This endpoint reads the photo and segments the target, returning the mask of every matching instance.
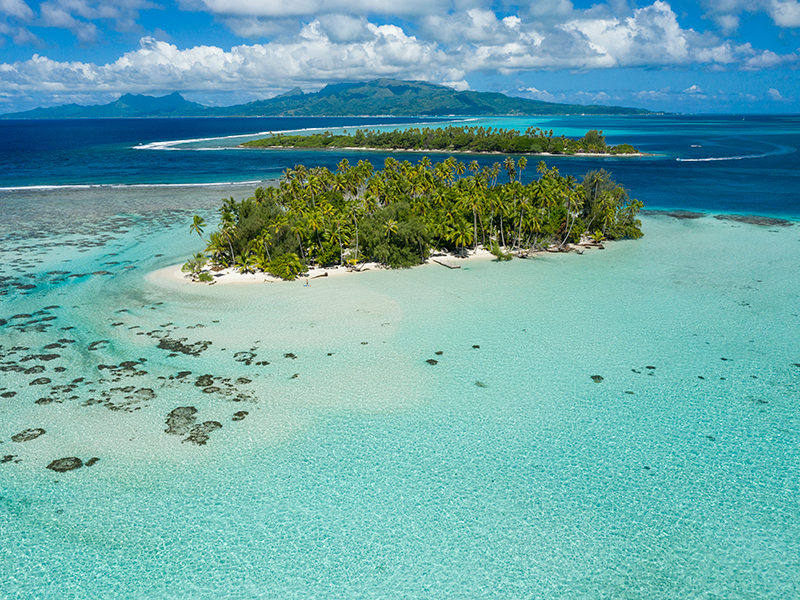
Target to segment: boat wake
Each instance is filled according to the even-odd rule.
[[[780,155],[790,154],[796,152],[796,148],[789,146],[776,146],[774,151],[757,154],[742,155],[726,157],[689,158],[684,158],[678,157],[675,161],[682,162],[708,162],[729,161],[753,159],[763,158]]]

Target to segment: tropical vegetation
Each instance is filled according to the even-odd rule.
[[[563,136],[555,136],[552,129],[548,131],[535,127],[530,127],[523,133],[515,129],[449,126],[444,128],[411,128],[386,131],[357,129],[352,135],[345,133],[335,135],[329,132],[301,135],[274,134],[267,138],[245,142],[241,147],[252,148],[287,147],[294,148],[360,148],[386,150],[398,150],[484,153],[527,154],[547,153],[552,154],[639,154],[638,150],[629,144],[608,147],[602,131],[590,130],[583,138],[574,139]]]
[[[483,245],[501,259],[554,245],[561,248],[588,235],[597,240],[641,237],[642,232],[636,216],[643,204],[634,199],[603,170],[589,171],[580,182],[573,176],[564,176],[540,161],[537,168],[538,178],[525,185],[520,181],[528,160],[507,157],[504,162],[482,167],[473,159],[468,165],[451,157],[434,165],[426,156],[416,164],[389,157],[380,171],[364,160],[354,166],[342,159],[335,172],[322,167],[307,168],[301,164],[285,172],[277,187],[258,187],[252,196],[241,200],[225,199],[219,211],[219,227],[207,237],[205,252],[191,258],[183,268],[197,278],[208,261],[212,268],[233,267],[243,272],[261,271],[292,280],[311,266],[353,265],[372,260],[391,267],[408,267],[424,262],[434,250],[466,254]],[[196,215],[189,229],[202,237],[205,221]]]

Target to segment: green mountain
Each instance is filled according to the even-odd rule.
[[[270,99],[227,107],[208,107],[187,101],[178,92],[159,98],[127,94],[115,102],[106,105],[84,106],[73,104],[50,108],[38,108],[30,111],[0,115],[0,118],[32,118],[39,119],[86,118],[237,116],[450,116],[609,114],[619,115],[644,114],[650,112],[642,109],[594,105],[580,105],[558,104],[512,97],[497,93],[457,91],[447,87],[424,82],[381,79],[367,82],[330,84],[318,92],[305,94],[298,88]]]
[[[166,96],[160,97],[126,94],[110,104],[85,106],[71,104],[48,108],[37,108],[29,111],[0,115],[0,118],[45,119],[90,118],[129,118],[154,117],[205,116],[207,108],[202,105],[187,101],[179,93],[175,92]]]

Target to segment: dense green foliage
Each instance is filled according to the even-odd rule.
[[[648,114],[647,110],[615,106],[560,104],[508,96],[498,93],[462,91],[421,81],[403,81],[387,79],[364,82],[330,84],[315,93],[304,93],[298,88],[272,98],[226,107],[210,107],[187,101],[177,93],[160,98],[127,94],[115,102],[103,105],[83,106],[72,104],[4,115],[0,118],[107,118],[111,117],[262,116],[318,116],[417,115],[440,116],[462,115],[477,116],[493,115]]]
[[[520,179],[528,160],[507,157],[503,163],[481,168],[475,160],[468,166],[451,157],[435,165],[425,157],[416,164],[387,157],[383,171],[375,171],[370,163],[362,160],[354,167],[343,159],[334,173],[324,168],[307,168],[301,165],[286,171],[278,187],[257,188],[253,196],[238,202],[232,198],[223,201],[219,228],[207,240],[206,254],[213,265],[234,266],[244,273],[259,269],[286,279],[293,279],[310,265],[352,264],[372,259],[391,267],[407,267],[424,262],[433,249],[465,252],[483,245],[505,260],[509,253],[554,244],[561,246],[578,240],[588,231],[597,239],[639,238],[642,234],[636,215],[643,204],[633,199],[602,170],[589,172],[581,183],[540,162],[537,169],[540,178],[524,186]],[[200,234],[205,223],[197,216],[189,229]],[[201,260],[196,255],[185,269],[193,274]],[[497,179],[504,168],[509,181],[499,185]]]
[[[445,128],[413,128],[384,131],[358,129],[354,134],[333,135],[329,132],[307,135],[274,135],[268,138],[246,142],[241,146],[251,148],[280,147],[307,148],[341,148],[400,149],[422,151],[435,151],[514,154],[523,153],[542,153],[565,154],[590,153],[637,154],[637,150],[628,144],[609,147],[601,131],[591,130],[583,138],[573,139],[562,136],[554,137],[553,132],[530,127],[522,135],[519,130],[494,128],[449,126]]]

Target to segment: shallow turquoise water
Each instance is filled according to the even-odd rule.
[[[436,265],[284,284],[191,286],[161,272],[204,246],[187,228],[195,212],[212,222],[221,197],[250,195],[254,183],[232,185],[314,157],[333,167],[341,156],[320,152],[275,154],[273,162],[234,152],[89,150],[94,158],[68,177],[42,163],[41,187],[16,186],[9,170],[0,193],[0,525],[0,596],[12,598],[291,598],[782,599],[796,597],[800,588],[798,479],[800,283],[796,275],[800,229],[705,218],[643,217],[645,238],[579,254],[541,256],[502,264],[477,260],[451,271]],[[651,207],[798,216],[796,118],[738,121],[674,117],[650,120],[577,117],[540,124],[567,133],[600,125],[609,135],[665,152],[645,160],[558,159],[561,172],[604,166]],[[165,432],[171,410],[195,407],[197,423],[220,423],[202,447]],[[54,459],[73,456],[98,462],[60,475],[45,468]],[[11,437],[33,427],[47,432],[26,442]],[[126,164],[128,154],[147,156],[144,165]],[[511,127],[518,119],[486,121],[486,125]],[[365,153],[341,153],[354,162]]]
[[[1,587],[8,597],[267,598],[526,598],[788,598],[800,584],[797,457],[800,308],[800,282],[791,277],[800,236],[797,227],[765,228],[707,217],[692,221],[647,216],[644,239],[578,255],[543,255],[506,264],[475,260],[454,271],[433,265],[399,272],[374,272],[302,283],[200,286],[145,275],[195,244],[184,223],[156,228],[147,220],[108,230],[114,240],[71,259],[87,269],[109,262],[109,249],[122,254],[130,264],[105,266],[115,274],[84,277],[4,300],[3,364],[44,365],[43,373],[4,372],[2,387],[18,393],[1,401],[3,454],[16,457],[3,465]],[[215,420],[223,425],[200,447],[164,432],[167,413],[177,406],[195,406],[199,421]],[[99,457],[98,464],[58,475],[43,467],[60,456]],[[31,314],[52,304],[50,326],[39,333],[9,317],[23,308]],[[197,356],[171,353],[156,346],[163,335],[189,343],[212,342]],[[63,336],[73,339],[51,361],[23,360]],[[142,360],[117,381],[99,366]],[[41,271],[56,268],[64,256],[56,249],[39,255]],[[206,394],[193,382],[202,374],[215,375],[221,390]],[[11,435],[37,426],[48,432],[29,442],[11,442]],[[151,258],[147,247],[167,249],[164,257]],[[86,377],[67,392],[53,388]],[[249,412],[242,422],[230,420],[240,410]],[[43,375],[52,383],[29,385]]]

